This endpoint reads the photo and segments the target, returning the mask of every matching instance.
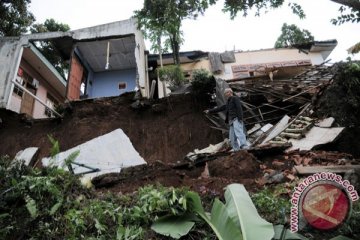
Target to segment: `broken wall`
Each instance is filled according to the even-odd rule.
[[[140,30],[137,29],[137,24],[135,18],[130,19],[101,25],[77,30],[73,31],[73,38],[81,40],[92,39],[97,39],[113,37],[126,36],[134,34],[136,43],[136,46],[134,50],[137,66],[136,82],[139,87],[141,91],[143,96],[147,96],[146,93],[146,72],[145,53],[145,45],[143,36]]]
[[[261,69],[259,65],[263,65],[270,68],[274,67],[278,68],[291,67],[297,67],[321,64],[325,60],[321,54],[321,52],[310,52],[307,54],[301,52],[297,49],[264,49],[266,50],[235,52],[235,56],[236,62],[232,63],[224,63],[224,71],[223,71],[215,76],[225,80],[229,80],[235,78],[244,78],[252,76],[261,75],[267,75],[266,69]],[[300,61],[304,62],[299,65]],[[297,74],[304,69],[301,69]]]
[[[20,62],[23,49],[20,39],[15,37],[11,38],[5,37],[7,38],[0,38],[0,108],[9,108],[9,104],[13,87],[12,81],[15,80],[16,75]]]

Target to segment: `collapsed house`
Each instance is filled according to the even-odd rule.
[[[251,78],[254,79],[263,78],[272,80],[277,79],[289,79],[301,73],[310,67],[321,64],[326,61],[328,57],[337,45],[337,40],[317,41],[285,48],[253,50],[254,51],[227,51],[222,53],[197,51],[180,52],[180,64],[186,78],[190,78],[193,71],[199,69],[203,69],[207,70],[213,74],[215,78],[219,78],[225,80],[235,80]],[[163,54],[161,60],[158,54],[149,54],[148,61],[152,71],[149,71],[149,79],[156,79],[155,69],[161,65],[161,61],[163,65],[174,65],[172,54]],[[160,83],[158,87],[159,96],[163,97],[163,87]],[[170,93],[169,88],[166,93]]]
[[[67,32],[53,32],[24,35],[19,37],[5,37],[0,39],[0,107],[20,113],[24,113],[33,118],[41,118],[53,115],[60,115],[54,110],[54,106],[67,100],[73,100],[113,96],[117,96],[125,92],[140,90],[145,98],[149,93],[149,87],[146,70],[147,60],[144,41],[141,32],[137,29],[135,19],[121,21]],[[50,41],[57,50],[59,55],[71,66],[65,80],[41,53],[37,46],[40,41]]]

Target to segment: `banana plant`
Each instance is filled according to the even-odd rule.
[[[192,217],[182,218],[167,218],[168,221],[164,221],[164,218],[158,220],[152,225],[152,229],[157,233],[172,237],[177,239],[187,234],[191,229],[195,223],[197,217],[199,217],[205,221],[212,229],[218,238],[220,240],[233,240],[237,239],[242,240],[265,239],[271,239],[274,235],[274,229],[272,224],[260,217],[248,193],[242,184],[232,184],[227,187],[225,194],[226,204],[215,198],[211,213],[205,212],[198,194],[194,192],[188,192],[186,196],[191,211]]]

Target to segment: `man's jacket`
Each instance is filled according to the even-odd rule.
[[[234,118],[238,118],[239,121],[243,121],[243,114],[240,98],[236,96],[233,96],[229,97],[226,104],[216,108],[209,110],[209,113],[216,113],[222,111],[226,111],[226,117],[225,121],[226,123],[231,122]]]

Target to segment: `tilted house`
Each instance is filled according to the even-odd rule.
[[[66,32],[54,32],[24,35],[19,37],[10,37],[0,38],[0,108],[6,108],[21,113],[25,113],[34,118],[40,118],[57,114],[52,110],[56,104],[69,100],[114,96],[118,96],[125,92],[140,90],[142,95],[146,97],[149,93],[149,84],[147,76],[147,59],[143,37],[136,24],[134,19],[127,20]],[[70,68],[65,80],[35,46],[37,41],[51,41],[63,59],[69,62]]]

